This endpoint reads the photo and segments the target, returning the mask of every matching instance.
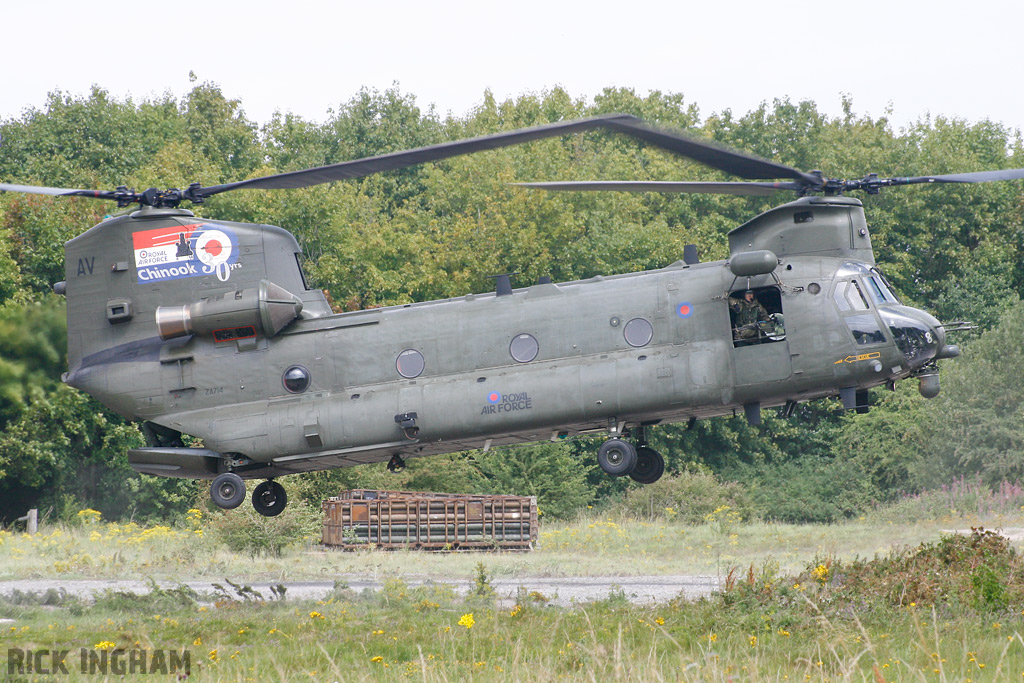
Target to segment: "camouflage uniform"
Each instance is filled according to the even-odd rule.
[[[764,306],[755,299],[749,302],[744,299],[729,298],[730,309],[735,313],[735,322],[734,339],[754,340],[760,335],[756,324],[761,321],[767,320],[768,314]]]

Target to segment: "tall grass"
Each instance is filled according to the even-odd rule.
[[[896,502],[877,508],[871,515],[881,519],[896,519],[904,521],[939,520],[948,521],[964,519],[987,520],[1002,518],[1018,518],[1024,508],[1024,489],[1019,482],[1002,481],[994,488],[987,485],[978,477],[964,477],[956,478],[952,483],[936,489],[914,494],[904,494]]]

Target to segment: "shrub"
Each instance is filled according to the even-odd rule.
[[[737,483],[720,481],[714,474],[684,472],[676,475],[666,476],[652,484],[630,490],[619,505],[622,512],[640,518],[665,518],[676,519],[691,524],[701,524],[725,505],[742,519],[749,519],[752,511],[749,498],[743,486]]]
[[[288,505],[282,513],[275,517],[264,517],[248,506],[214,516],[211,520],[210,527],[215,537],[235,552],[244,552],[254,558],[258,555],[280,557],[285,547],[319,536],[322,520],[320,513],[313,510],[302,501],[294,501]]]
[[[872,516],[884,520],[907,522],[956,518],[984,518],[994,515],[1014,514],[1024,509],[1024,489],[1019,482],[1000,481],[994,488],[986,485],[979,474],[973,478],[961,477],[954,480],[951,484],[915,494],[905,494],[890,505],[878,508]]]
[[[828,523],[855,516],[870,507],[877,494],[869,480],[855,463],[838,459],[813,457],[780,463],[766,464],[739,469],[731,473],[744,484],[757,515],[767,521],[798,523]]]
[[[195,607],[199,595],[183,583],[174,588],[162,588],[150,579],[150,590],[146,593],[139,593],[108,589],[95,596],[94,606],[100,609],[130,612],[164,612]]]
[[[991,531],[976,528],[969,534],[950,534],[933,543],[893,551],[886,557],[848,562],[831,560],[824,564],[819,561],[795,579],[796,583],[812,594],[837,604],[882,605],[894,607],[941,606],[957,610],[970,609],[982,612],[997,612],[1024,601],[1024,578],[1021,560],[1006,538]]]

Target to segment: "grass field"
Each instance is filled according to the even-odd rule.
[[[307,580],[356,575],[377,579],[390,576],[410,578],[467,578],[481,561],[490,575],[500,577],[535,576],[597,576],[691,574],[724,574],[732,565],[760,565],[768,558],[778,563],[782,571],[798,571],[816,556],[831,555],[839,558],[870,557],[894,547],[938,539],[943,529],[1024,527],[1024,516],[960,517],[901,524],[887,519],[864,519],[829,525],[802,525],[730,522],[727,517],[697,526],[662,521],[654,522],[591,514],[587,510],[571,523],[542,524],[537,549],[527,553],[423,553],[412,551],[341,552],[322,548],[313,536],[285,550],[281,557],[240,557],[215,541],[201,520],[185,517],[176,527],[110,523],[94,520],[75,526],[44,526],[36,536],[0,531],[0,580],[47,577],[78,578],[231,579],[242,581]]]
[[[616,519],[585,513],[572,523],[544,525],[538,550],[517,554],[323,551],[308,542],[288,549],[280,558],[252,558],[222,549],[194,515],[174,527],[143,527],[84,519],[82,526],[45,528],[36,537],[0,532],[0,579],[54,577],[242,581],[363,576],[385,581],[382,590],[357,594],[341,587],[322,602],[258,599],[233,589],[199,597],[183,589],[158,590],[148,595],[105,593],[93,603],[57,593],[0,597],[2,675],[11,680],[104,680],[104,676],[81,673],[81,652],[95,661],[119,652],[126,674],[107,668],[109,680],[173,680],[173,676],[131,674],[129,657],[153,667],[156,652],[188,653],[192,681],[519,680],[688,680],[941,681],[1024,680],[1024,621],[1016,558],[988,575],[972,563],[959,585],[942,598],[920,599],[943,571],[926,563],[884,574],[903,584],[850,598],[853,557],[887,553],[893,546],[936,542],[942,529],[976,526],[1024,526],[1024,517],[954,518],[900,525],[879,517],[834,525],[793,526],[735,522],[723,517],[698,526]],[[461,597],[445,586],[408,587],[405,578],[675,574],[720,572],[731,590],[704,600],[637,607],[613,589],[606,599],[573,607],[554,607],[536,593],[498,602],[480,577],[475,594]],[[18,670],[18,651],[66,651],[67,674],[47,675]]]
[[[50,598],[57,605],[3,604],[15,620],[3,638],[8,647],[72,651],[66,657],[69,673],[54,679],[11,676],[12,680],[97,680],[81,673],[80,648],[97,655],[114,649],[188,652],[192,681],[442,680],[642,680],[659,681],[794,680],[856,680],[997,681],[1024,676],[1024,646],[1020,616],[953,616],[925,607],[878,609],[863,613],[831,614],[808,601],[758,606],[728,606],[718,599],[638,608],[619,596],[571,609],[547,607],[526,595],[511,608],[498,608],[488,597],[459,598],[443,588],[408,588],[396,580],[381,591],[364,595],[338,594],[318,603],[262,602],[223,599],[200,607],[171,595],[141,598],[109,595],[87,608],[70,599]],[[128,679],[157,680],[155,676],[137,676]]]

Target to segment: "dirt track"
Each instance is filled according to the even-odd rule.
[[[537,591],[549,599],[552,604],[565,605],[607,598],[611,592],[621,590],[630,601],[637,603],[664,602],[681,594],[691,599],[705,595],[718,588],[718,578],[712,575],[670,575],[665,576],[615,577],[581,577],[493,579],[491,584],[501,599],[513,600],[520,585],[528,591]],[[62,589],[77,596],[90,597],[97,592],[112,590],[144,593],[149,591],[149,584],[143,581],[115,580],[26,579],[22,580],[0,581],[0,594],[9,595],[15,590],[30,592],[41,592],[51,589]],[[286,597],[290,599],[321,599],[334,588],[334,581],[310,581],[292,582],[284,581],[287,590]],[[338,580],[347,583],[348,587],[358,592],[367,589],[375,590],[382,587],[384,580],[357,576],[340,576]],[[185,584],[202,595],[213,593],[212,581],[184,581]],[[473,585],[469,580],[439,580],[432,583],[451,585],[460,593],[467,593]],[[262,582],[251,585],[267,599],[271,599],[270,582]],[[421,579],[410,579],[405,582],[413,587],[431,582]],[[161,587],[172,588],[178,583],[160,582]]]

